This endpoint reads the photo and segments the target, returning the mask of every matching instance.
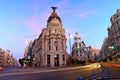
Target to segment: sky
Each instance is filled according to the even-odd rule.
[[[78,32],[81,37],[81,40],[85,42],[86,46],[92,46],[93,48],[100,49],[102,45],[104,38],[107,37],[107,27],[111,25],[110,21],[110,17],[114,14],[115,14],[116,10],[120,8],[120,0],[0,0],[0,48],[2,48],[4,50],[10,49],[12,55],[18,59],[23,57],[25,49],[28,45],[26,42],[27,41],[33,40],[38,37],[33,35],[37,35],[41,33],[42,29],[46,27],[48,17],[51,15],[52,11],[51,7],[54,6],[58,7],[58,9],[56,11],[62,21],[63,27],[64,28],[66,33],[66,37],[68,38],[69,33],[74,36],[76,31],[77,32]],[[66,44],[67,46],[67,50],[69,54],[69,44],[68,39]],[[72,42],[71,41],[72,45],[74,42],[74,38],[71,38]],[[29,37],[29,36],[33,36],[34,37]]]

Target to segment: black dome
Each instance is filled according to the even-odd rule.
[[[54,10],[53,11],[51,15],[48,19],[47,21],[48,23],[54,18],[58,19],[60,22],[61,23],[62,23],[60,17],[56,15],[58,14],[54,11],[58,8],[56,7],[50,7]]]
[[[51,15],[48,19],[47,21],[48,23],[54,18],[58,19],[60,22],[61,23],[62,23],[60,17],[58,16],[53,16]]]

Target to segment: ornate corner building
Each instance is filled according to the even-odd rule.
[[[85,44],[83,40],[82,42],[81,39],[77,32],[74,34],[76,34],[74,38],[74,43],[72,47],[72,58],[75,59],[79,60],[80,61],[88,61],[89,58],[90,60],[91,54],[91,49],[89,45],[87,48]]]
[[[67,55],[66,46],[66,40],[65,31],[62,26],[62,22],[60,18],[57,14],[56,11],[57,7],[52,7],[53,11],[51,15],[49,17],[47,21],[47,27],[42,29],[42,32],[37,39],[34,40],[32,44],[32,56],[33,62],[32,60],[32,65],[42,67],[55,67],[59,66],[57,67],[65,66],[66,64]]]

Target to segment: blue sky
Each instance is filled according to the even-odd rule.
[[[15,57],[18,59],[22,57],[23,57],[24,52],[25,48],[27,45],[26,40],[33,40],[36,38],[34,37],[28,37],[26,36],[30,36],[42,33],[41,32],[42,28],[45,28],[47,23],[47,20],[50,15],[52,11],[50,7],[52,6],[56,6],[58,7],[57,12],[61,19],[62,19],[63,27],[66,31],[67,38],[69,33],[73,35],[74,36],[76,31],[77,32],[78,32],[81,37],[81,38],[85,43],[88,47],[90,44],[94,48],[100,49],[104,39],[107,35],[107,27],[111,25],[110,21],[110,17],[115,13],[118,8],[120,8],[120,0],[0,0],[0,49],[1,47],[4,51],[5,50],[9,49],[13,55]],[[69,51],[69,46],[67,41],[66,45],[67,43],[68,53]],[[73,44],[73,40],[72,38],[72,42]]]

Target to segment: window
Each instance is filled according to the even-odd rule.
[[[57,43],[57,39],[55,39],[54,42]]]
[[[65,56],[63,54],[63,61],[65,61]]]
[[[118,26],[118,21],[116,22],[117,24]]]
[[[78,53],[77,56],[78,58]]]
[[[51,31],[49,31],[49,34],[51,34]]]
[[[58,48],[56,45],[56,50],[57,52]]]
[[[50,55],[47,55],[47,60],[50,60]]]
[[[75,43],[75,44],[77,48],[77,43]]]
[[[50,43],[50,38],[49,41],[48,43]]]
[[[47,55],[47,67],[50,67],[50,55]]]

